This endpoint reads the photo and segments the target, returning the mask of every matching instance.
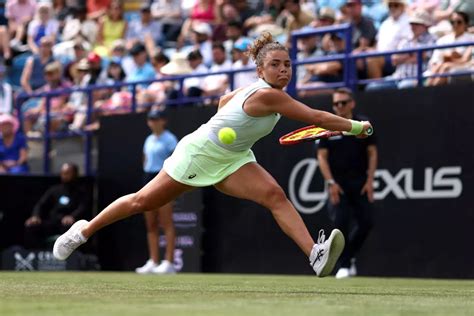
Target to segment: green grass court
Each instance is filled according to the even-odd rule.
[[[311,276],[237,275],[211,274],[181,274],[173,276],[142,276],[131,273],[80,273],[0,272],[0,316],[23,315],[82,315],[86,316],[99,315],[165,315],[169,316],[186,315],[237,315],[241,316],[264,315],[313,315],[329,316],[334,315],[441,315],[445,316],[462,315],[474,315],[474,280],[387,279],[381,278],[356,278],[348,280],[336,280],[332,278],[319,279]]]

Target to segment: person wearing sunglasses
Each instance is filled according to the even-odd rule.
[[[324,178],[326,182],[329,196],[328,213],[336,228],[342,231],[346,239],[346,246],[338,262],[339,268],[336,274],[336,278],[345,278],[357,275],[355,259],[371,229],[374,197],[373,185],[374,175],[377,165],[377,151],[375,135],[363,139],[347,136],[337,136],[326,139],[321,139],[317,145],[317,158]],[[353,112],[356,105],[352,91],[346,88],[339,88],[332,94],[333,110],[338,116],[348,119],[361,119],[361,116]]]
[[[418,84],[416,78],[418,71],[418,64],[417,55],[414,53],[407,53],[405,54],[393,54],[391,57],[392,64],[396,66],[396,70],[392,75],[385,77],[383,81],[372,82],[367,85],[366,91],[373,90],[396,88],[400,89],[414,87]],[[430,45],[434,45],[436,40],[434,36],[427,31],[432,24],[432,18],[427,10],[419,9],[411,13],[409,20],[413,36],[406,40],[402,41],[398,47],[400,50],[413,48]],[[423,53],[423,70],[426,70],[428,62],[433,52],[429,51]]]
[[[472,57],[472,46],[462,46],[457,48],[435,50],[432,57],[429,62],[429,71],[424,75],[433,75],[447,73],[454,67],[462,65],[471,61]],[[450,22],[452,26],[452,32],[440,38],[436,43],[438,45],[443,45],[455,43],[470,42],[474,41],[474,34],[469,33],[468,30],[470,19],[467,13],[461,11],[457,11],[450,15]],[[446,84],[449,78],[450,77],[432,77],[427,80],[427,85],[433,85],[431,86]]]

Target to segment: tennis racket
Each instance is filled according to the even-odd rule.
[[[312,141],[323,138],[328,138],[334,136],[345,135],[356,136],[349,132],[333,131],[327,130],[323,128],[311,125],[293,131],[280,137],[279,141],[281,145],[292,145],[308,141]],[[369,128],[365,133],[369,136],[373,134],[373,128]]]

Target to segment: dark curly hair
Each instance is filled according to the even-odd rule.
[[[281,50],[286,51],[288,54],[288,49],[283,45],[273,40],[273,36],[268,32],[263,32],[258,38],[254,40],[253,44],[250,47],[247,54],[254,60],[257,66],[261,66],[266,55],[268,51]]]

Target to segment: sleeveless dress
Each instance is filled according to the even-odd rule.
[[[104,22],[103,28],[103,32],[104,46],[105,46],[110,49],[115,41],[119,39],[122,39],[122,35],[124,31],[125,25],[125,20],[113,21],[111,20],[107,17],[105,17]]]
[[[271,132],[280,118],[280,114],[276,113],[261,117],[251,117],[243,111],[243,103],[254,93],[260,89],[271,88],[264,80],[260,80],[240,91],[205,124],[192,133],[181,139],[172,155],[164,163],[163,169],[175,180],[181,183],[197,187],[210,186],[220,182],[246,164],[250,162],[257,162],[251,148],[254,143]],[[227,145],[220,142],[217,135],[219,130],[224,127],[229,127],[235,130],[238,138],[231,144]]]

